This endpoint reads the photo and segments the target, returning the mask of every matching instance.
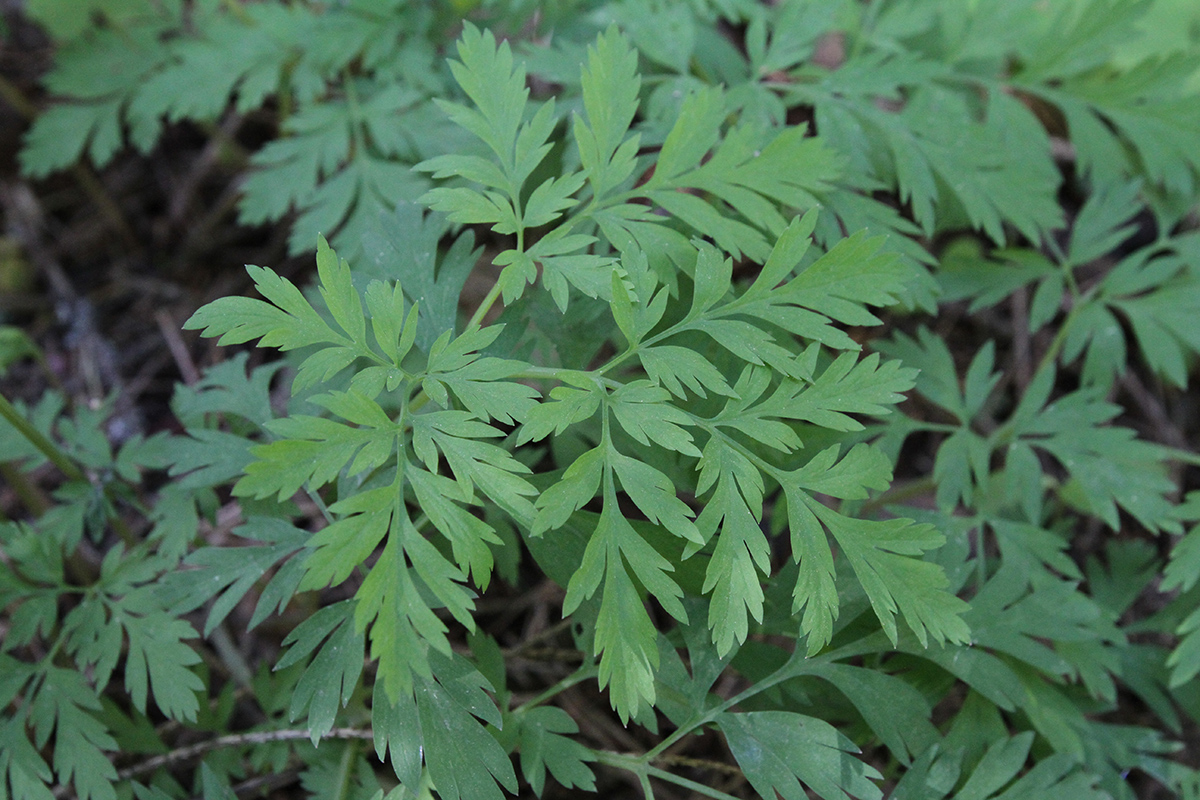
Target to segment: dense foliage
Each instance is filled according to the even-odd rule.
[[[101,167],[127,144],[151,153],[166,124],[186,122],[221,138],[224,118],[263,109],[278,131],[250,155],[238,205],[243,223],[288,220],[293,252],[316,246],[316,279],[306,288],[266,267],[247,267],[258,297],[225,297],[198,309],[185,326],[230,346],[228,359],[173,395],[177,429],[116,441],[105,424],[113,405],[74,405],[52,388],[29,407],[0,397],[2,473],[22,502],[1,526],[0,799],[230,797],[232,783],[297,767],[304,793],[340,798],[487,798],[578,789],[617,794],[623,773],[647,796],[881,798],[1129,798],[1150,787],[1200,798],[1200,768],[1183,750],[1200,716],[1200,502],[1185,468],[1200,463],[1165,408],[1186,406],[1200,320],[1200,12],[1173,0],[1029,0],[530,2],[27,0],[58,48],[44,85],[55,97],[30,128],[20,162],[32,178],[87,160]],[[497,591],[514,607],[548,590],[563,618],[523,640],[483,622],[482,604]],[[629,734],[618,750],[580,731],[598,690]],[[33,339],[11,326],[0,339],[0,364],[38,355]],[[251,367],[247,343],[283,354]],[[1160,426],[1129,428],[1132,403]]]

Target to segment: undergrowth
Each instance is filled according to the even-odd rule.
[[[1185,471],[1198,460],[1164,408],[1183,407],[1200,339],[1200,242],[1195,213],[1200,164],[1200,47],[1185,3],[1109,0],[562,3],[249,2],[206,0],[28,0],[28,11],[59,44],[45,87],[56,97],[30,129],[20,161],[35,179],[86,158],[99,167],[127,144],[151,152],[166,124],[187,122],[220,138],[231,115],[270,114],[278,134],[244,157],[241,221],[288,221],[294,251],[316,247],[316,281],[301,288],[268,267],[247,267],[260,299],[227,296],[198,310],[185,326],[230,347],[228,358],[173,395],[177,429],[114,443],[105,426],[112,404],[78,405],[53,388],[28,407],[0,397],[2,473],[19,503],[1,527],[0,800],[216,797],[255,793],[254,776],[294,772],[305,794],[341,798],[486,798],[577,789],[616,795],[623,774],[647,797],[1130,798],[1153,784],[1180,797],[1200,798],[1200,771],[1182,750],[1200,716],[1200,505]],[[489,595],[519,607],[532,592],[550,592],[562,616],[520,641],[479,622]],[[601,692],[629,734],[622,749],[590,740],[579,698]],[[10,326],[0,340],[2,363],[40,355],[33,338]],[[1132,402],[1165,423],[1153,432],[1127,427]],[[283,355],[251,368],[248,343]],[[488,281],[483,300],[463,302],[467,280]],[[1102,542],[1082,555],[1076,542],[1103,529]]]

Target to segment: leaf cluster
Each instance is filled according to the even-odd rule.
[[[112,444],[103,427],[111,407],[75,407],[53,390],[32,407],[1,403],[0,448],[24,512],[0,523],[0,603],[7,627],[0,655],[0,798],[50,798],[57,783],[84,798],[226,796],[244,775],[299,769],[305,791],[328,797],[490,799],[523,792],[604,791],[626,771],[650,798],[666,784],[710,797],[1131,798],[1130,770],[1193,798],[1200,776],[1179,757],[1182,729],[1198,720],[1200,497],[1180,474],[1197,456],[1127,420],[1134,402],[1158,415],[1188,387],[1197,352],[1197,130],[1198,42],[1176,38],[1169,54],[1148,49],[1139,26],[1163,25],[1157,5],[1129,0],[1024,0],[1007,4],[708,1],[563,5],[552,39],[497,35],[532,12],[526,3],[482,3],[496,29],[465,23],[444,67],[437,52],[469,4],[91,2],[106,22],[94,27],[30,1],[62,45],[46,86],[61,98],[32,128],[22,159],[30,175],[113,155],[124,137],[148,150],[167,120],[206,123],[274,104],[281,134],[250,157],[242,219],[266,222],[294,210],[293,247],[317,246],[314,283],[303,287],[267,267],[247,267],[257,297],[224,297],[199,309],[184,326],[229,347],[277,349],[281,359],[252,369],[241,352],[174,395],[179,431]],[[564,619],[543,633],[559,661],[531,684],[527,643],[490,626],[485,597],[529,591],[531,574]],[[579,706],[598,691],[643,751],[611,748]],[[0,366],[38,352],[27,335],[0,335]],[[273,641],[271,658],[250,664],[235,638],[253,635]],[[700,783],[694,770],[736,771],[741,784]],[[166,753],[117,772],[117,753]],[[179,745],[178,730],[211,732],[197,751]],[[1107,538],[1084,559],[1075,548],[1085,530]],[[485,296],[459,309],[469,281],[483,281]],[[1112,723],[1132,703],[1149,722]],[[62,477],[49,494],[38,484],[51,466]],[[723,746],[696,752],[700,732]]]

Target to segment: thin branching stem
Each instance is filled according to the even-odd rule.
[[[127,780],[152,773],[158,769],[193,760],[215,750],[265,744],[276,742],[310,740],[312,734],[306,729],[283,729],[279,730],[229,734],[155,756],[118,772],[118,780]],[[340,740],[373,740],[373,731],[369,729],[349,728],[335,728],[321,738]]]

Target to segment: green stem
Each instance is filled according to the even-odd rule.
[[[590,664],[582,667],[570,675],[562,679],[548,688],[538,695],[522,704],[517,710],[522,711],[536,707],[548,701],[558,694],[570,688],[595,676],[597,672],[596,666]]]
[[[32,102],[28,100],[18,87],[6,77],[0,74],[0,97],[16,110],[19,114],[27,120],[34,120],[38,115],[38,109]]]
[[[33,426],[12,404],[4,395],[0,393],[0,416],[13,427],[33,445],[70,480],[87,481],[87,477],[74,461],[53,442]]]
[[[234,18],[246,25],[255,25],[254,20],[239,0],[222,0],[222,3]]]
[[[734,796],[682,777],[653,766],[647,766],[646,774],[691,790],[699,794],[719,800],[738,800]]]
[[[1076,316],[1089,304],[1090,298],[1085,296],[1074,305],[1063,322],[1041,359],[1029,384],[1034,384],[1045,371],[1054,367],[1057,358],[1064,344],[1071,325]],[[1014,419],[1010,418],[988,436],[994,451],[1010,443],[1014,434]]]
[[[475,327],[481,327],[484,319],[501,295],[501,281],[498,279],[489,290],[472,316],[467,326],[468,329]],[[524,254],[525,246],[525,233],[523,228],[518,228],[517,235],[516,251]],[[514,212],[519,221],[522,217],[523,211],[518,197],[514,195],[511,199],[513,204]]]
[[[936,488],[936,483],[930,475],[910,482],[901,486],[893,486],[881,494],[864,502],[860,509],[860,513],[864,514],[894,503],[898,503],[928,493]]]
[[[4,395],[0,393],[0,416],[14,428],[41,452],[68,480],[90,483],[89,478],[70,456],[29,422]],[[114,509],[109,516],[109,520],[114,530],[127,546],[132,547],[137,544],[137,538]]]
[[[858,33],[855,37],[850,56],[851,59],[861,54],[869,34],[873,31],[877,23],[882,3],[881,0],[871,0],[865,10],[861,19],[861,24]]]
[[[334,800],[346,800],[350,794],[351,782],[362,745],[362,739],[352,738],[348,743],[343,752],[338,769],[336,789],[334,796]]]
[[[214,628],[209,638],[223,663],[233,679],[242,687],[246,689],[252,689],[253,679],[253,671],[243,656],[227,629],[226,622]]]
[[[20,470],[15,462],[9,461],[0,462],[0,476],[14,491],[26,509],[35,517],[39,517],[47,511],[52,505],[50,501],[42,491]]]
[[[363,128],[361,106],[353,76],[348,69],[343,69],[342,74],[342,82],[345,89],[349,114],[352,142],[351,159],[358,158],[364,153]]]
[[[719,800],[737,800],[734,796],[674,774],[646,763],[646,756],[636,756],[608,751],[596,751],[597,762],[602,764],[631,772],[638,777],[646,797],[652,798],[653,794],[648,783],[648,778],[653,777],[688,789],[699,794]]]
[[[118,780],[127,780],[152,773],[163,767],[194,759],[214,750],[289,741],[301,741],[310,739],[311,735],[308,729],[283,729],[231,734],[173,750],[165,754],[155,756],[118,772]],[[325,734],[324,739],[359,740],[371,740],[374,732],[368,729],[336,728]]]
[[[677,742],[696,730],[714,722],[722,714],[752,697],[770,689],[782,682],[811,671],[809,667],[866,654],[877,650],[880,644],[876,639],[884,636],[881,632],[863,637],[840,647],[812,657],[804,656],[799,649],[794,650],[787,662],[761,681],[750,686],[733,697],[714,707],[704,714],[685,723],[640,758],[645,762],[653,761]]]
[[[600,750],[594,752],[598,763],[628,771],[638,776],[646,798],[653,798],[653,793],[648,783],[648,766],[645,762],[645,757]]]
[[[499,279],[490,289],[478,307],[468,323],[467,327],[468,329],[482,325],[482,321],[501,294],[501,285]]]

